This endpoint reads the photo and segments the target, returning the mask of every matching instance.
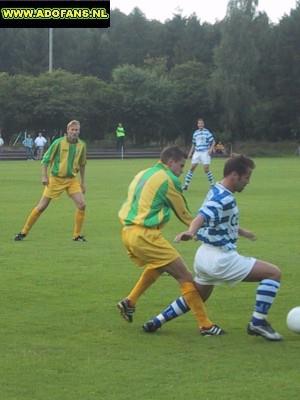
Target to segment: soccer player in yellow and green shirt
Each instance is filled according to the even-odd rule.
[[[42,160],[42,183],[45,187],[43,194],[38,204],[31,212],[27,219],[23,228],[15,237],[15,241],[21,241],[27,236],[30,230],[42,213],[48,206],[52,199],[58,198],[65,190],[76,205],[73,240],[78,241],[87,241],[81,234],[81,231],[84,220],[86,207],[84,195],[86,189],[85,186],[86,145],[83,141],[79,139],[80,129],[80,123],[74,119],[67,124],[67,132],[65,136],[54,141],[45,154]],[[80,175],[80,182],[77,177],[78,171]],[[48,168],[50,173],[48,177]]]
[[[132,322],[136,304],[138,299],[157,279],[165,271],[178,281],[184,298],[196,317],[201,334],[209,334],[214,335],[223,333],[222,329],[213,324],[207,316],[203,302],[193,282],[193,278],[177,250],[163,237],[161,229],[169,220],[172,210],[180,221],[188,226],[193,219],[187,207],[185,199],[182,194],[181,185],[178,178],[182,173],[185,164],[186,154],[176,145],[163,150],[158,163],[152,167],[137,174],[129,186],[128,196],[119,213],[119,217],[123,226],[122,239],[130,258],[139,266],[145,268],[140,278],[128,296],[119,302],[117,306],[123,318],[129,322]]]

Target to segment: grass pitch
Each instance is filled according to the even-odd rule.
[[[118,316],[115,303],[129,292],[141,272],[128,259],[121,243],[117,211],[125,198],[128,184],[136,172],[151,165],[153,160],[88,161],[87,170],[87,215],[84,232],[88,240],[85,244],[71,241],[74,209],[72,202],[65,196],[53,202],[23,242],[13,242],[13,237],[21,228],[28,213],[41,196],[40,165],[36,162],[1,162],[0,265],[1,316],[0,335],[0,399],[7,400],[131,400],[173,399],[232,400],[244,398],[259,400],[287,399],[298,400],[300,391],[300,336],[288,331],[285,324],[286,315],[289,309],[300,304],[300,268],[299,223],[300,208],[299,159],[258,159],[251,183],[237,198],[241,214],[241,226],[254,231],[259,239],[255,243],[240,238],[239,247],[240,252],[273,262],[281,267],[283,274],[282,286],[270,314],[270,321],[284,336],[284,342],[274,343],[246,335],[245,328],[253,308],[256,284],[245,283],[232,288],[218,287],[207,305],[210,316],[229,333],[222,338],[199,337],[193,316],[188,314],[164,326],[162,330],[152,335],[142,333],[141,324],[180,294],[176,282],[165,275],[140,299],[133,324],[128,324]],[[206,179],[200,167],[195,173],[191,188],[186,195],[191,209],[194,213],[201,204],[207,190]],[[178,244],[179,250],[191,268],[197,243]],[[184,227],[173,216],[164,233],[170,240]],[[221,179],[223,160],[213,160],[212,169],[217,179]]]

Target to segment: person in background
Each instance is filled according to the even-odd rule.
[[[125,133],[125,130],[121,123],[119,123],[116,129],[117,148],[117,151],[124,150]]]
[[[4,151],[3,150],[4,142],[4,140],[1,133],[0,134],[0,152]]]
[[[193,133],[192,144],[188,157],[191,158],[191,166],[185,177],[184,183],[181,190],[187,190],[190,184],[195,170],[199,164],[203,164],[203,168],[209,182],[210,186],[214,186],[214,177],[211,171],[210,172],[211,155],[214,150],[215,141],[213,135],[209,130],[205,128],[204,121],[201,117],[197,121],[197,130]]]
[[[218,155],[225,155],[225,147],[221,141],[218,141],[215,146],[214,149],[215,154]]]
[[[44,150],[45,147],[47,143],[47,139],[45,138],[41,132],[40,132],[36,138],[35,137],[34,144],[36,148],[36,156],[38,160],[41,160],[43,156]]]
[[[27,134],[25,138],[22,143],[24,147],[25,147],[27,160],[34,160],[34,142],[30,134]]]

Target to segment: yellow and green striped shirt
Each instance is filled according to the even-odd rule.
[[[42,160],[42,164],[50,165],[50,171],[51,175],[63,178],[72,177],[76,176],[81,166],[84,166],[86,163],[86,147],[85,143],[81,140],[74,144],[67,141],[66,137],[62,137],[54,141],[44,155]]]
[[[182,193],[180,181],[176,175],[165,165],[161,162],[158,163],[152,167],[137,174],[129,186],[128,195],[127,199],[119,211],[119,216],[120,220],[123,225],[138,225],[150,228],[160,227],[170,220],[171,209],[176,214],[177,218],[187,225],[189,225],[193,219],[187,207],[187,204]]]

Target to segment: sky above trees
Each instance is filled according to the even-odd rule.
[[[182,11],[182,15],[188,16],[195,12],[201,22],[208,22],[213,23],[217,20],[222,20],[226,13],[228,0],[187,0],[183,1],[175,0],[150,0],[111,0],[111,8],[113,9],[117,8],[126,14],[129,14],[133,8],[137,7],[145,14],[148,19],[156,19],[163,22],[167,19],[171,19],[174,14]],[[291,9],[296,7],[296,0],[284,0],[279,1],[273,0],[259,0],[258,5],[258,11],[265,11],[269,17],[271,21],[275,23],[285,14],[289,15]]]

